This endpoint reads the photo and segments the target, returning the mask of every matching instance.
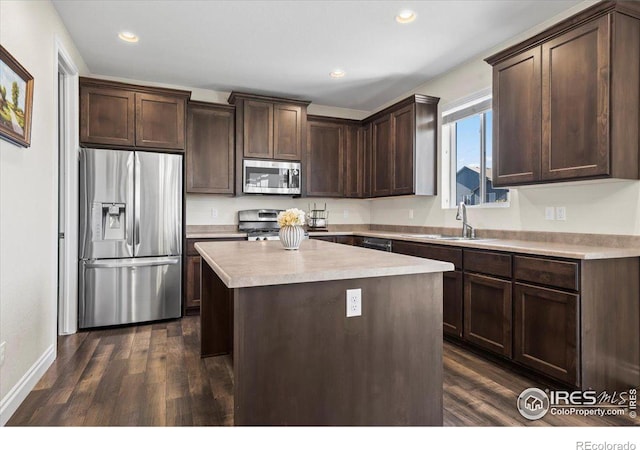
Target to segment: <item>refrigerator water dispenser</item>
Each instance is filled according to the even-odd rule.
[[[122,203],[96,203],[92,204],[93,240],[126,240],[126,204]]]

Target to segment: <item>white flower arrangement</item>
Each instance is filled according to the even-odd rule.
[[[281,212],[278,215],[277,220],[280,227],[289,226],[301,226],[305,224],[305,212],[299,209],[295,208],[291,208]]]

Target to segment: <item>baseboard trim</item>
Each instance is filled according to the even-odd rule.
[[[23,376],[2,400],[0,400],[0,426],[5,426],[8,421],[38,382],[56,358],[56,349],[55,344],[49,347]]]

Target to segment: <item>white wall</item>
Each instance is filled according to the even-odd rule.
[[[369,200],[345,199],[297,198],[274,196],[259,196],[225,197],[200,194],[192,194],[187,196],[187,225],[220,225],[237,224],[237,210],[266,208],[283,209],[295,207],[306,211],[315,204],[320,209],[324,208],[325,201],[329,212],[329,225],[346,224],[367,224],[371,221]],[[213,217],[212,210],[217,210],[217,217]]]
[[[88,71],[51,3],[47,1],[4,1],[0,1],[0,43],[34,76],[34,92],[31,143],[30,148],[22,148],[0,139],[0,342],[6,342],[6,356],[4,364],[0,369],[0,424],[4,424],[22,398],[30,389],[29,384],[36,381],[40,373],[55,356],[57,309],[57,103],[57,59],[55,43],[57,37],[80,71],[84,74]]]
[[[634,181],[608,181],[565,183],[515,189],[511,189],[511,203],[509,208],[470,208],[468,214],[471,225],[478,228],[495,229],[636,235],[640,233],[640,182]],[[594,3],[588,1],[483,54],[428,82],[411,92],[433,95],[441,98],[440,107],[478,92],[491,86],[492,68],[482,60],[489,55],[536,33],[556,22]],[[371,221],[375,224],[460,227],[460,222],[455,220],[455,210],[442,209],[442,197],[410,197],[372,200],[371,205]],[[544,219],[545,206],[566,206],[567,221],[548,221]],[[414,219],[409,219],[409,210],[414,210]],[[442,158],[439,156],[439,175]],[[409,92],[390,103],[405,97]]]

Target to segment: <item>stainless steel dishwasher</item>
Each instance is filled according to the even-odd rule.
[[[382,251],[391,252],[392,250],[392,241],[388,239],[375,238],[371,237],[365,237],[363,241],[362,247],[367,248],[374,249]]]

